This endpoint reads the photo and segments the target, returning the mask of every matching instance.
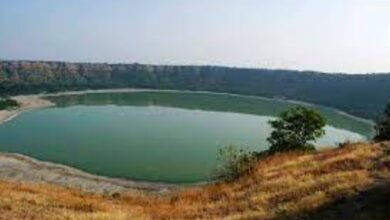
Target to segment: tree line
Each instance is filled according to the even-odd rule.
[[[266,69],[233,68],[212,66],[171,66],[132,64],[80,63],[26,61],[0,61],[0,94],[5,95],[28,93],[54,92],[68,90],[96,89],[109,88],[122,88],[126,87],[160,89],[168,89],[222,92],[278,98],[299,100],[332,107],[340,109],[354,115],[375,120],[390,98],[390,74],[366,74],[360,75],[330,74],[308,71],[276,70]]]

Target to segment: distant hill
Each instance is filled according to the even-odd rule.
[[[6,95],[71,90],[132,87],[137,88],[192,90],[201,90],[232,93],[299,100],[337,108],[357,116],[372,119],[377,118],[390,100],[390,74],[368,74],[362,75],[340,74],[331,74],[309,71],[277,70],[263,69],[234,68],[211,66],[169,66],[134,64],[79,63],[28,61],[0,61],[0,94]]]

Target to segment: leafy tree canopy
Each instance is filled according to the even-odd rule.
[[[324,127],[326,123],[324,118],[316,111],[302,106],[296,107],[281,113],[278,119],[268,122],[274,130],[271,133],[271,134],[267,140],[270,142],[271,146],[268,153],[273,153],[277,152],[295,150],[313,150],[314,146],[310,142],[315,140],[325,134]]]

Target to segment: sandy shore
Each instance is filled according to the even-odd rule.
[[[37,95],[27,95],[25,96],[16,96],[11,98],[15,100],[20,104],[20,107],[18,108],[13,109],[9,110],[1,110],[0,113],[0,124],[13,119],[21,113],[25,111],[31,110],[33,109],[47,107],[56,105],[48,100],[43,99],[41,96]]]
[[[141,190],[150,192],[163,193],[168,192],[179,187],[177,185],[161,183],[138,181],[127,180],[107,177],[90,174],[68,166],[47,162],[40,161],[30,157],[19,154],[9,153],[0,153],[0,179],[9,181],[38,183],[46,183],[79,189],[85,191],[99,193],[111,194],[117,192],[127,192],[133,190]]]

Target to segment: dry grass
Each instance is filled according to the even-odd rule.
[[[340,199],[356,195],[360,192],[369,189],[376,180],[377,175],[385,176],[388,172],[388,151],[379,145],[359,144],[354,144],[341,149],[327,150],[315,154],[288,153],[276,155],[262,160],[257,166],[254,172],[231,183],[219,183],[206,186],[189,188],[163,196],[159,195],[152,195],[143,192],[135,193],[128,193],[115,198],[89,194],[53,186],[39,185],[24,185],[16,183],[0,182],[0,219],[129,219],[274,219],[288,216],[293,217],[306,212],[311,212]]]

